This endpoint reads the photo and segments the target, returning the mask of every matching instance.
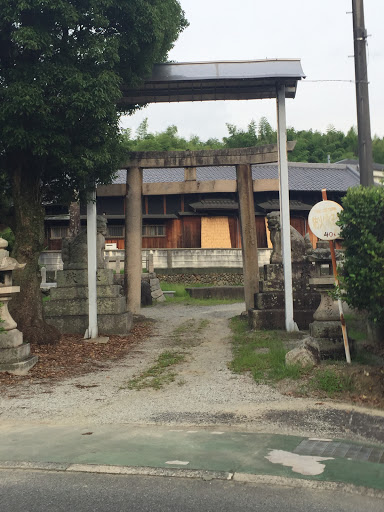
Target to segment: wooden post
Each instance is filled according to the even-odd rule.
[[[124,267],[127,310],[134,314],[140,314],[141,298],[141,284],[142,262],[142,171],[140,167],[129,167],[127,171],[126,200],[125,217],[125,254]]]
[[[247,164],[236,165],[237,184],[239,201],[240,225],[241,231],[244,283],[244,288],[246,311],[255,307],[254,295],[259,292],[259,277],[258,254],[255,219],[255,214],[251,165]]]
[[[345,320],[343,312],[343,308],[341,300],[339,296],[338,301],[338,305],[342,330],[345,351],[347,363],[351,363],[351,359],[347,331]],[[333,272],[336,286],[339,286],[338,272],[337,269],[336,255],[335,251],[334,240],[329,240],[329,244],[331,255]],[[327,201],[327,193],[326,189],[322,189],[322,197],[323,201]]]

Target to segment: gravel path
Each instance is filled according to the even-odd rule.
[[[155,322],[152,336],[140,344],[124,359],[101,371],[53,384],[25,385],[7,389],[5,396],[0,397],[0,417],[3,422],[18,420],[66,424],[125,424],[193,425],[197,426],[216,425],[225,428],[303,435],[377,438],[376,431],[381,431],[384,423],[384,414],[376,412],[369,422],[373,431],[369,435],[358,428],[353,428],[352,416],[366,423],[366,410],[343,404],[329,403],[320,403],[310,399],[289,398],[269,386],[256,384],[250,376],[233,374],[227,366],[231,359],[230,334],[228,319],[244,311],[244,304],[212,306],[186,306],[177,304],[154,307],[142,310],[146,317],[152,318]],[[150,367],[164,350],[183,351],[187,358],[174,368],[176,379],[159,390],[148,388],[139,390],[126,388],[128,381]]]

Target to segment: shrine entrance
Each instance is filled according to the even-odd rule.
[[[258,276],[257,249],[251,164],[275,162],[279,163],[279,188],[284,274],[285,304],[285,325],[288,332],[296,329],[293,315],[288,170],[285,99],[295,97],[298,81],[305,77],[299,60],[275,60],[222,62],[174,63],[156,64],[153,69],[152,76],[136,89],[122,87],[123,95],[121,105],[145,105],[149,103],[169,102],[268,99],[276,99],[277,111],[278,140],[277,145],[233,150],[157,153],[148,152],[131,154],[123,168],[127,168],[125,267],[127,306],[132,313],[138,313],[140,309],[141,251],[142,221],[142,168],[176,167],[193,168],[210,165],[235,165],[239,198],[246,304],[247,309],[253,307],[254,295],[258,290]],[[91,290],[90,286],[90,332],[97,331],[96,299],[91,301]],[[89,202],[88,220],[91,227],[96,210]],[[91,318],[95,328],[91,328]],[[93,250],[90,243],[89,251]]]

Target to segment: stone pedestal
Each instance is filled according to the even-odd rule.
[[[74,333],[83,335],[88,327],[88,279],[87,270],[71,269],[57,272],[57,288],[51,290],[51,300],[44,303],[45,316],[47,323],[53,325],[62,333]],[[113,270],[104,268],[97,271],[97,303],[99,332],[109,335],[127,335],[132,326],[132,314],[126,310],[126,300],[121,294],[121,286],[114,284],[114,275]]]
[[[20,264],[14,259],[9,257],[9,252],[5,250],[9,243],[0,237],[0,318],[2,321],[0,325],[1,330],[0,335],[0,372],[7,372],[16,375],[24,375],[38,362],[38,357],[30,354],[30,343],[23,343],[23,334],[17,328],[17,324],[11,316],[8,310],[8,304],[12,297],[12,294],[20,292],[20,287],[16,286],[12,286],[12,271],[16,269],[24,268],[25,265]]]
[[[284,271],[282,263],[272,263],[264,266],[259,286],[260,293],[255,294],[255,308],[249,310],[248,315],[250,327],[254,329],[285,329]],[[309,282],[310,277],[313,267],[311,263],[304,261],[292,263],[293,304],[294,310],[294,319],[300,330],[304,330],[308,329],[314,313],[320,302],[320,297],[319,293],[315,291]]]
[[[311,338],[315,340],[319,344],[320,354],[322,359],[333,358],[341,358],[345,356],[343,337],[338,306],[338,303],[331,297],[330,292],[334,290],[334,276],[323,276],[310,279],[310,282],[321,295],[321,300],[319,306],[313,316],[314,321],[309,325],[310,334]]]

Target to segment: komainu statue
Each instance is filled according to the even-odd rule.
[[[87,269],[88,254],[87,249],[87,232],[85,230],[81,232],[74,239],[63,239],[62,252],[62,258],[64,266],[63,265],[64,270],[74,270]],[[105,268],[104,254],[105,240],[105,236],[107,232],[107,219],[103,216],[97,216],[97,268],[101,269]]]
[[[267,215],[268,227],[270,234],[273,249],[271,257],[271,263],[282,263],[282,243],[281,236],[280,213],[275,211],[270,213]],[[306,259],[306,245],[303,236],[294,228],[290,225],[291,251],[292,262],[301,262]]]

